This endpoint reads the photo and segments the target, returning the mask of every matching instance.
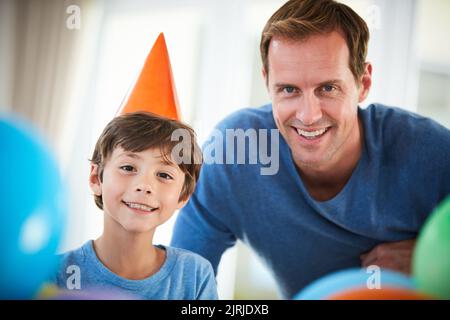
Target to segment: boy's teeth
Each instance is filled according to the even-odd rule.
[[[316,131],[312,131],[310,132],[299,129],[297,129],[298,134],[308,138],[313,138],[319,136],[323,134],[327,131],[328,128],[324,128]]]
[[[128,203],[128,202],[126,203],[128,207],[141,210],[150,212],[155,208],[152,208],[148,206],[140,204],[134,203]]]

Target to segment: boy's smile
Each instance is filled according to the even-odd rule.
[[[126,201],[122,201],[127,207],[137,212],[138,213],[149,214],[159,209],[160,208],[150,206],[142,203],[130,202]]]
[[[159,149],[148,149],[141,152],[129,152],[120,147],[116,147],[111,155],[107,160],[103,172],[103,180],[97,179],[97,170],[94,165],[91,175],[91,187],[95,194],[102,196],[105,219],[106,225],[119,226],[129,232],[150,232],[170,218],[176,210],[182,207],[187,201],[179,201],[185,178],[184,174],[176,164],[165,160]]]

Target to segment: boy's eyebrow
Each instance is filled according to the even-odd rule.
[[[171,161],[167,161],[163,156],[159,156],[159,162],[165,165],[172,166],[170,167],[178,168],[178,165],[175,163]],[[119,155],[119,158],[123,157],[127,157],[134,158],[139,160],[143,158],[142,157],[135,153],[130,152],[126,152]]]
[[[125,152],[127,153],[123,153],[118,157],[128,157],[132,158],[141,159],[141,158],[138,154],[129,152]]]
[[[179,166],[177,165],[175,165],[177,164],[173,162],[169,160],[169,161],[162,156],[159,156],[161,157],[157,157],[159,158],[159,162],[166,165],[176,168]]]

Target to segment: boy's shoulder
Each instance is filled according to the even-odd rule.
[[[172,289],[181,299],[210,300],[218,299],[216,282],[212,266],[208,260],[197,254],[188,250],[175,247],[165,246],[165,249],[167,254],[166,265],[170,264],[170,261],[173,261],[173,266],[169,272],[172,283],[177,284]]]
[[[84,265],[89,262],[91,256],[90,252],[92,249],[92,240],[90,240],[78,248],[73,250],[67,251],[63,253],[58,255],[58,259],[60,268],[64,267],[67,268],[68,266],[75,265],[79,266],[80,265]]]
[[[182,266],[192,269],[200,271],[212,272],[212,267],[209,261],[203,257],[198,254],[188,250],[180,248],[169,246],[158,245],[158,247],[166,250],[168,256],[173,256],[175,263],[175,265]]]
[[[89,256],[89,248],[92,248],[92,241],[88,241],[80,247],[76,249],[68,251],[57,255],[58,265],[56,269],[54,274],[50,277],[49,282],[53,283],[59,287],[65,287],[68,274],[71,274],[85,268],[92,263]]]

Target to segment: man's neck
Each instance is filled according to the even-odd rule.
[[[353,172],[356,167],[361,156],[363,143],[363,130],[361,122],[359,120],[356,129],[359,133],[353,136],[352,140],[346,142],[346,145],[338,151],[330,161],[319,166],[312,166],[296,165],[299,173],[308,191],[313,198],[318,201],[324,201],[332,199],[335,196],[343,189],[350,178]]]
[[[94,249],[100,261],[111,271],[121,277],[132,280],[137,280],[146,278],[157,272],[162,265],[165,259],[165,255],[164,251],[156,248],[152,243],[154,230],[148,233],[131,233],[125,230],[114,221],[110,217],[105,217],[105,225],[103,234],[94,241]]]

